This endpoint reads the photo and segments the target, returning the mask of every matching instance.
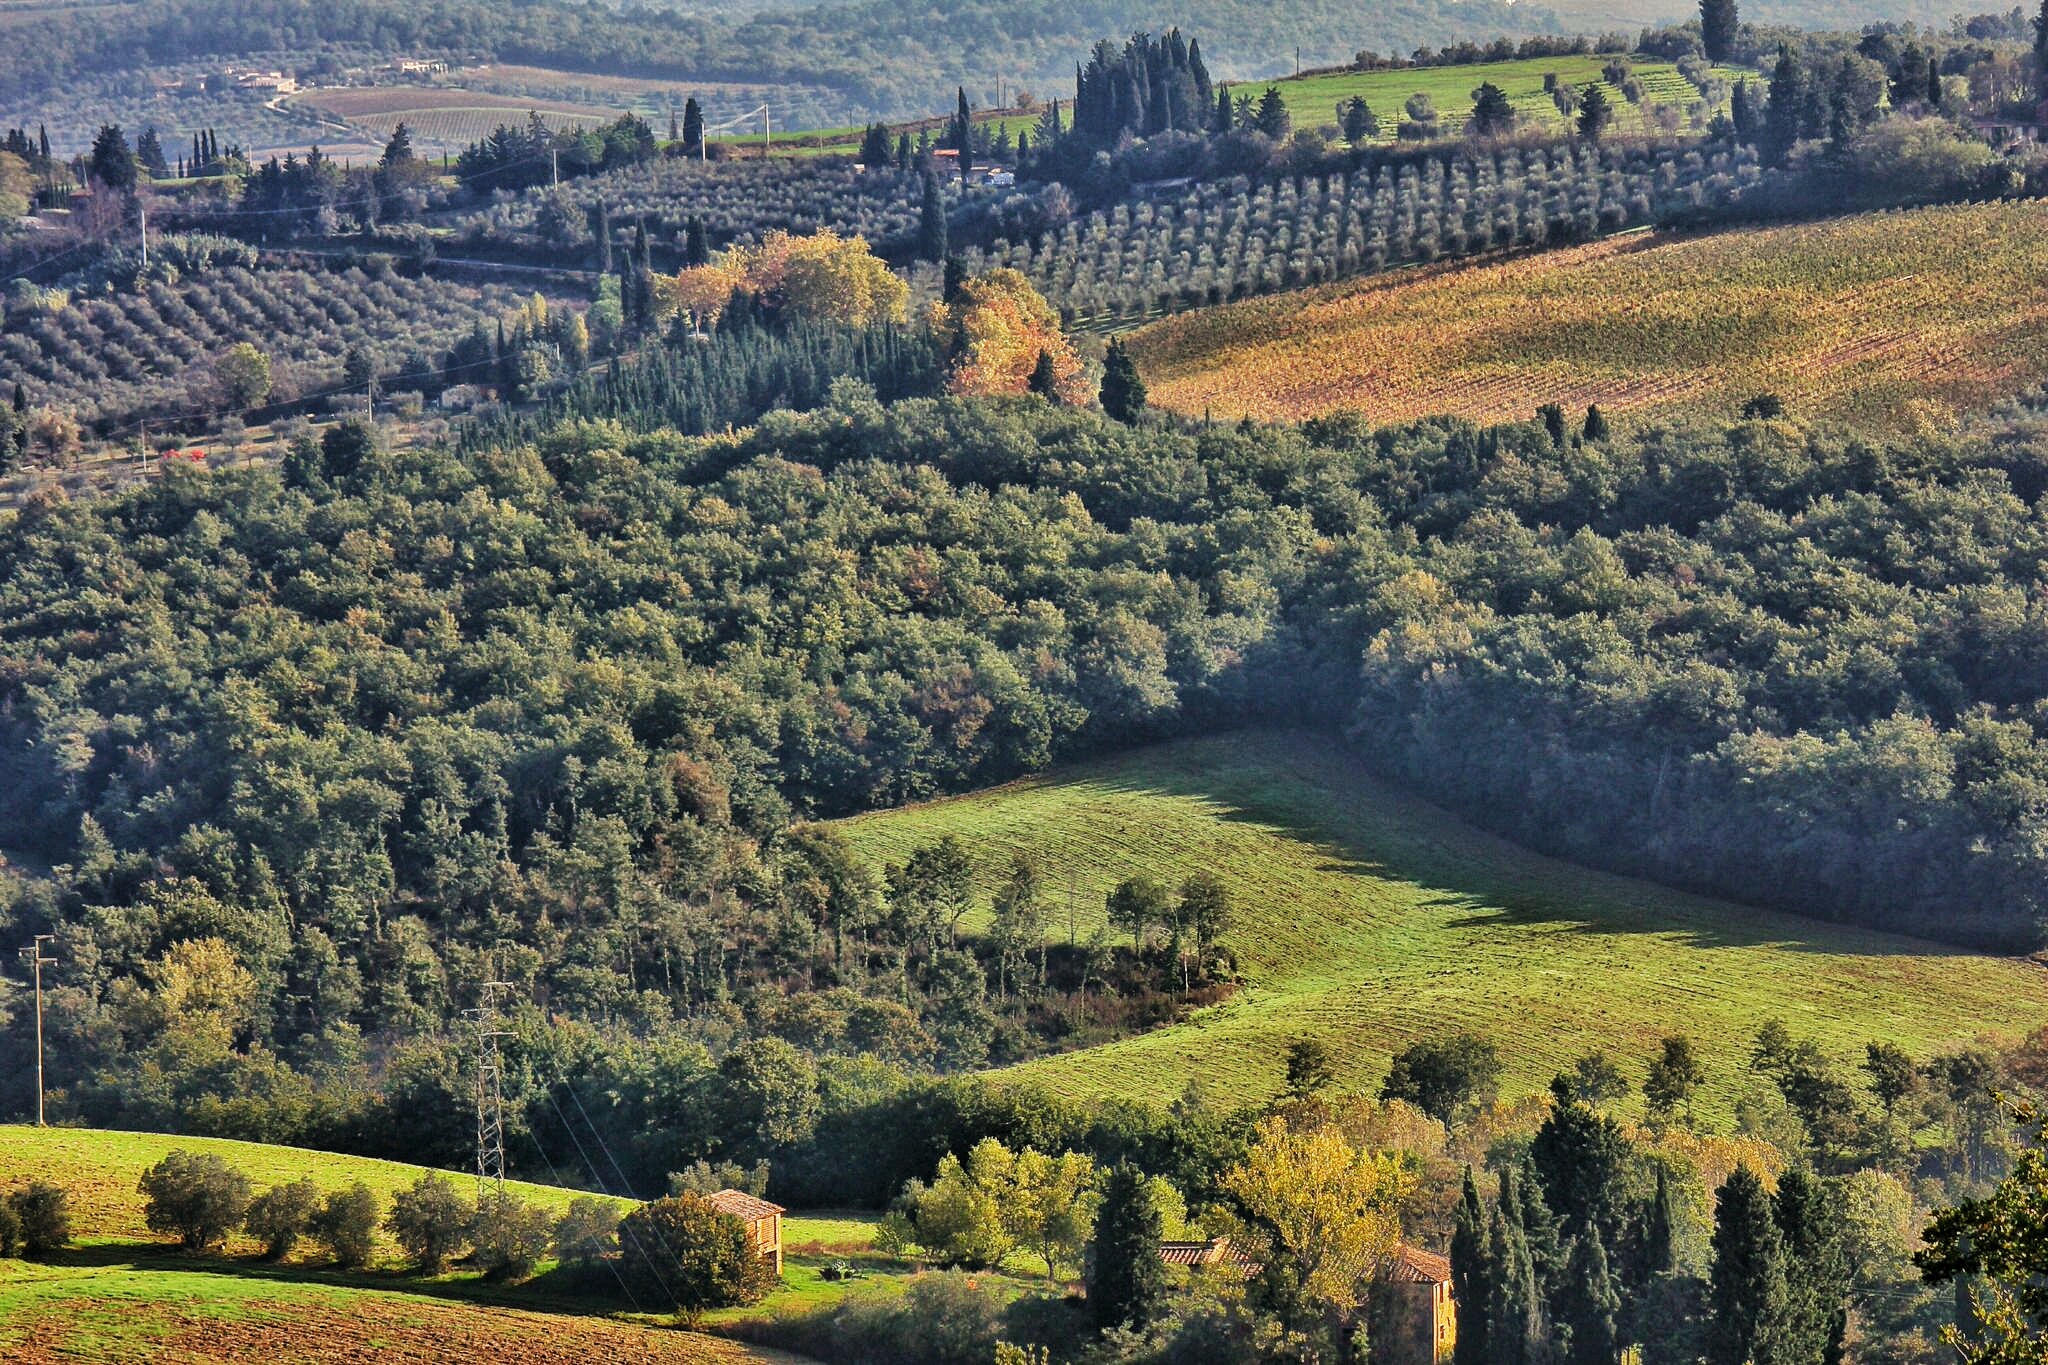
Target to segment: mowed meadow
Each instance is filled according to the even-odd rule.
[[[627,1360],[662,1365],[795,1361],[797,1356],[605,1314],[610,1305],[586,1297],[588,1285],[555,1286],[547,1274],[526,1285],[494,1285],[460,1269],[427,1279],[397,1273],[398,1250],[383,1232],[373,1267],[351,1273],[327,1269],[310,1247],[281,1264],[259,1260],[256,1241],[237,1235],[221,1257],[188,1257],[146,1227],[137,1181],[144,1169],[175,1149],[216,1154],[246,1174],[256,1191],[306,1176],[328,1191],[360,1181],[376,1192],[381,1207],[423,1173],[418,1166],[272,1145],[160,1134],[0,1125],[0,1193],[42,1179],[68,1189],[76,1249],[42,1263],[0,1258],[0,1360],[11,1362],[103,1361],[236,1362],[288,1365],[303,1361],[492,1359],[566,1365]],[[785,1218],[785,1245],[850,1250],[872,1236],[866,1220],[830,1215]],[[559,1215],[578,1191],[507,1181],[516,1197]],[[815,1266],[791,1266],[791,1289],[775,1299],[798,1299],[816,1280]],[[470,1194],[470,1177],[450,1174],[461,1193]]]
[[[1542,403],[1598,404],[1612,416],[1732,418],[1756,392],[1776,392],[1794,416],[1840,420],[1877,433],[1912,433],[2048,380],[2048,202],[2026,201],[1930,208],[1689,237],[1643,233],[1470,267],[1433,266],[1177,316],[1136,333],[1130,344],[1156,403],[1188,414],[1297,420],[1348,408],[1382,423],[1447,413],[1483,421],[1526,418]]]
[[[2048,971],[2034,963],[1974,955],[1930,943],[1740,906],[1556,862],[1485,834],[1370,777],[1334,736],[1286,731],[1253,731],[1155,746],[974,795],[850,819],[841,829],[873,861],[900,861],[919,844],[954,833],[971,847],[988,891],[1015,850],[1036,854],[1046,871],[1053,935],[1085,937],[1103,921],[1103,898],[1119,879],[1144,873],[1171,885],[1202,868],[1224,877],[1238,899],[1237,927],[1226,937],[1247,983],[1235,997],[1180,1024],[1093,1049],[1032,1061],[1010,1072],[1071,1096],[1125,1095],[1164,1103],[1198,1080],[1214,1095],[1253,1100],[1280,1090],[1286,1045],[1313,1036],[1332,1048],[1343,1085],[1376,1090],[1393,1052],[1410,1042],[1469,1028],[1496,1041],[1507,1064],[1504,1093],[1532,1092],[1584,1050],[1605,1048],[1638,1076],[1661,1036],[1682,1031],[1701,1044],[1710,1072],[1702,1113],[1727,1121],[1757,1026],[1775,1016],[1843,1061],[1859,1060],[1866,1041],[1889,1038],[1919,1055],[1986,1036],[2015,1037],[2048,1023]]]

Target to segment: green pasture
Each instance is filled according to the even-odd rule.
[[[1584,1050],[1605,1048],[1638,1077],[1663,1034],[1686,1033],[1700,1045],[1711,1070],[1701,1113],[1726,1121],[1756,1027],[1775,1016],[1845,1060],[1859,1059],[1866,1041],[1887,1038],[1920,1055],[1989,1035],[2013,1037],[2048,1023],[2048,974],[2039,965],[1718,901],[1537,856],[1374,779],[1334,736],[1260,730],[1165,744],[965,797],[854,818],[841,826],[860,851],[880,865],[948,832],[967,840],[990,890],[1015,850],[1033,853],[1045,868],[1054,937],[1084,939],[1103,922],[1103,898],[1119,879],[1145,873],[1172,885],[1199,869],[1222,875],[1237,898],[1238,922],[1230,937],[1245,983],[1233,998],[1171,1027],[1091,1049],[1035,1060],[1008,1072],[1071,1096],[1171,1100],[1193,1080],[1221,1098],[1262,1098],[1279,1090],[1286,1045],[1313,1036],[1330,1046],[1345,1085],[1376,1089],[1394,1051],[1416,1040],[1469,1028],[1494,1040],[1507,1062],[1505,1093],[1531,1092]]]

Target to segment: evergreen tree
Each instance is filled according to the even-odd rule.
[[[918,255],[927,261],[938,262],[945,260],[948,254],[948,227],[945,207],[936,175],[928,170],[923,177],[918,236]]]
[[[1471,1167],[1467,1164],[1455,1216],[1450,1250],[1456,1318],[1455,1365],[1486,1365],[1490,1358],[1488,1327],[1496,1271],[1491,1258],[1487,1212],[1481,1200]]]
[[[1288,140],[1292,130],[1291,117],[1283,98],[1276,86],[1269,86],[1259,100],[1255,118],[1256,129],[1275,142]]]
[[[1165,1227],[1148,1178],[1129,1162],[1121,1162],[1108,1172],[1087,1259],[1088,1305],[1097,1324],[1106,1329],[1130,1323],[1142,1327],[1154,1317],[1167,1293],[1165,1268],[1159,1253]]]
[[[1057,376],[1051,354],[1045,350],[1040,350],[1037,360],[1028,379],[1028,391],[1056,404],[1060,401],[1057,389]]]
[[[1939,110],[1943,107],[1944,96],[1938,59],[1931,54],[1927,60],[1926,85],[1926,101],[1930,109]]]
[[[1531,1260],[1521,1231],[1496,1205],[1488,1228],[1489,1260],[1494,1277],[1487,1318],[1488,1365],[1529,1365],[1538,1358],[1538,1349],[1543,1336],[1538,1294]]]
[[[945,258],[942,274],[942,301],[950,306],[959,301],[968,276],[964,261],[958,255],[949,255]]]
[[[963,185],[971,174],[974,161],[974,141],[970,107],[964,92],[964,87],[957,87],[957,106],[950,138],[951,144],[957,149],[959,169]]]
[[[1600,85],[1592,84],[1587,87],[1579,102],[1577,116],[1577,130],[1582,137],[1596,141],[1602,136],[1612,122],[1613,112],[1611,104]]]
[[[1800,137],[1804,92],[1799,66],[1788,49],[1782,47],[1769,86],[1769,102],[1759,143],[1766,164],[1776,167],[1783,166]]]
[[[1516,118],[1515,110],[1504,91],[1490,82],[1484,82],[1473,92],[1474,104],[1466,129],[1469,135],[1482,138],[1501,136],[1513,130]]]
[[[1644,1218],[1643,1254],[1643,1268],[1647,1276],[1668,1273],[1676,1269],[1676,1242],[1675,1209],[1664,1165],[1658,1164],[1655,1191]]]
[[[1840,1362],[1843,1354],[1851,1279],[1843,1240],[1844,1214],[1839,1190],[1805,1168],[1793,1168],[1782,1177],[1774,1201],[1774,1216],[1783,1243],[1787,1306],[1784,1322],[1782,1360]]]
[[[1531,1143],[1530,1156],[1542,1182],[1541,1194],[1546,1205],[1561,1217],[1570,1233],[1580,1234],[1589,1226],[1597,1226],[1609,1241],[1617,1235],[1621,1182],[1628,1159],[1629,1145],[1615,1120],[1576,1100],[1556,1104]],[[1561,443],[1561,410],[1557,410],[1560,421],[1557,439]],[[1523,1190],[1525,1204],[1533,1191]]]
[[[668,141],[672,147],[681,143],[681,134],[676,111],[671,106],[668,133]]]
[[[96,135],[87,160],[87,175],[90,180],[116,193],[131,192],[137,184],[137,170],[134,156],[119,125],[103,124]]]
[[[634,317],[641,328],[651,326],[654,320],[655,297],[650,241],[643,218],[636,222],[635,236],[632,260],[634,297],[633,301]]]
[[[701,216],[693,215],[687,221],[685,239],[685,265],[692,267],[707,265],[711,262],[712,253],[706,224]]]
[[[687,155],[703,155],[705,134],[704,121],[701,107],[695,96],[686,98],[682,121],[681,136],[684,149]]]
[[[1562,448],[1565,443],[1566,431],[1565,415],[1561,405],[1554,403],[1540,405],[1536,415],[1543,425],[1554,446]]]
[[[1588,406],[1583,424],[1582,435],[1586,442],[1598,442],[1606,440],[1609,435],[1609,424],[1598,404]]]
[[[1234,107],[1228,86],[1218,86],[1216,97],[1216,108],[1213,120],[1213,128],[1218,134],[1230,132],[1234,124],[1233,112]]]
[[[612,273],[614,266],[614,257],[611,221],[607,202],[600,197],[595,209],[594,233],[598,240],[600,257],[600,275],[608,275]]]
[[[1738,36],[1739,23],[1736,0],[1701,0],[1699,5],[1702,35],[1702,43],[1709,61],[1723,64],[1733,55]]]
[[[1366,100],[1361,96],[1355,96],[1340,105],[1338,110],[1340,126],[1347,140],[1354,146],[1364,146],[1377,136],[1377,119]]]
[[[1104,374],[1100,390],[1100,402],[1105,414],[1127,425],[1135,425],[1139,420],[1148,402],[1146,387],[1135,365],[1120,339],[1112,338],[1105,357]]]
[[[413,145],[411,131],[407,123],[399,121],[383,152],[379,163],[380,169],[387,171],[409,167],[418,161]]]
[[[162,179],[168,176],[170,169],[158,135],[154,127],[149,125],[136,143],[136,159],[152,178]]]
[[[1783,1246],[1771,1202],[1760,1178],[1746,1165],[1738,1166],[1717,1191],[1708,1313],[1710,1324],[1708,1358],[1712,1365],[1777,1365],[1786,1359],[1779,1350],[1788,1301]]]
[[[879,169],[888,165],[892,157],[892,146],[887,128],[879,123],[874,123],[865,130],[858,158],[860,164],[869,169]]]
[[[1737,82],[1731,95],[1730,118],[1737,142],[1754,147],[1758,142],[1762,129],[1762,120],[1752,83],[1746,78]]]
[[[2033,21],[2036,32],[2033,50],[2035,60],[2038,88],[2048,92],[2048,0],[2042,0],[2039,12]]]
[[[1588,1227],[1573,1241],[1554,1315],[1558,1325],[1568,1329],[1568,1349],[1563,1359],[1570,1365],[1615,1365],[1620,1353],[1618,1322],[1622,1304],[1609,1271],[1608,1259],[1597,1227]]]
[[[911,166],[912,158],[912,146],[910,135],[906,132],[899,135],[896,145],[895,159],[897,169],[902,172],[908,172]]]

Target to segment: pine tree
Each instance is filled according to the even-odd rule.
[[[1736,0],[1700,0],[1700,14],[1702,33],[1702,43],[1709,61],[1719,64],[1728,61],[1733,54],[1738,35],[1739,24]]]
[[[1783,1247],[1770,1199],[1759,1177],[1745,1165],[1737,1167],[1717,1191],[1708,1315],[1711,1325],[1708,1345],[1710,1365],[1745,1365],[1777,1361],[1787,1304]]]
[[[112,124],[103,124],[97,133],[87,160],[87,172],[89,179],[118,194],[133,191],[137,182],[137,169],[133,154],[120,126]]]
[[[1465,1168],[1460,1198],[1455,1213],[1450,1250],[1456,1318],[1455,1365],[1486,1365],[1490,1357],[1488,1327],[1496,1270],[1491,1258],[1487,1216],[1470,1165]]]
[[[1291,117],[1283,98],[1277,87],[1269,86],[1259,100],[1255,120],[1258,131],[1277,143],[1288,139],[1292,132]]]
[[[948,254],[948,227],[945,207],[936,175],[928,171],[923,175],[923,182],[918,234],[918,255],[927,261],[940,262],[946,259]]]
[[[1131,1323],[1141,1327],[1153,1319],[1168,1290],[1159,1249],[1165,1227],[1147,1176],[1125,1161],[1108,1172],[1087,1260],[1088,1305],[1097,1324],[1105,1329]]]
[[[1147,403],[1147,391],[1141,376],[1120,339],[1111,338],[1105,358],[1104,375],[1100,390],[1100,402],[1105,414],[1127,425],[1134,425],[1139,421]]]
[[[1608,1260],[1597,1227],[1589,1227],[1573,1240],[1557,1304],[1556,1321],[1569,1329],[1569,1348],[1563,1359],[1570,1365],[1614,1365],[1619,1357],[1618,1319],[1621,1311],[1621,1300],[1610,1275]]]
[[[1491,82],[1484,82],[1474,92],[1474,105],[1466,128],[1470,135],[1483,138],[1501,136],[1513,130],[1516,118],[1515,111],[1505,92]]]

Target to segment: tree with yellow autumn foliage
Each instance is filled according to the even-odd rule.
[[[759,246],[737,246],[721,253],[709,264],[688,268],[657,283],[657,307],[665,316],[687,311],[700,326],[714,322],[737,290],[755,295],[764,306],[788,318],[858,327],[905,320],[909,287],[871,252],[864,238],[847,238],[829,229],[801,236],[779,230],[769,233]]]
[[[1400,1235],[1399,1205],[1413,1189],[1415,1175],[1398,1155],[1362,1151],[1331,1123],[1297,1131],[1275,1117],[1260,1124],[1246,1158],[1223,1176],[1223,1188],[1236,1199],[1248,1221],[1266,1234],[1268,1271],[1283,1278],[1287,1297],[1304,1309],[1343,1312],[1359,1305],[1361,1285],[1394,1250]]]
[[[1022,273],[1004,267],[965,280],[952,304],[935,305],[929,318],[954,360],[948,388],[963,396],[990,396],[1050,390],[1050,396],[1063,403],[1085,404],[1090,396],[1078,356],[1060,329],[1058,315]]]

